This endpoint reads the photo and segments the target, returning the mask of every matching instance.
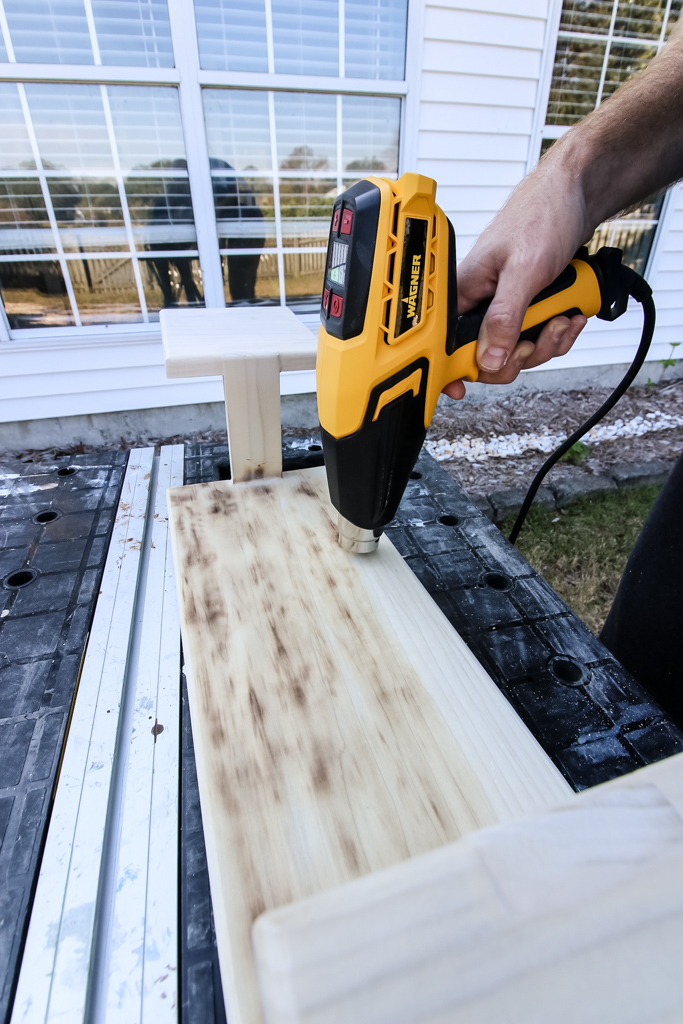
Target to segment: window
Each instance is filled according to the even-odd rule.
[[[333,0],[206,0],[177,0],[185,20],[180,32],[164,0],[0,0],[0,61],[17,65],[16,80],[0,83],[0,293],[11,332],[40,328],[78,328],[153,323],[164,306],[204,306],[205,294],[219,304],[221,278],[225,303],[286,304],[303,311],[319,305],[330,213],[337,193],[368,173],[397,176],[408,0]],[[105,84],[78,67],[116,66],[119,85]],[[22,81],[21,63],[45,66],[45,80]],[[186,84],[188,64],[203,81]],[[213,204],[202,185],[210,174]],[[308,76],[316,76],[315,90],[305,89]],[[188,23],[196,28],[196,42],[187,36]],[[195,152],[185,152],[188,139],[194,139]],[[200,240],[214,235],[213,249]]]
[[[642,0],[638,3],[627,0],[563,0],[542,148],[542,153],[572,125],[594,109],[623,83],[647,65],[666,41],[680,13],[683,0]],[[592,252],[603,245],[614,245],[624,249],[625,261],[640,273],[644,272],[656,230],[663,201],[661,197],[645,202],[640,209],[599,226],[589,246]]]

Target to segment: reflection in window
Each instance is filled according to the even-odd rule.
[[[3,0],[16,61],[90,65],[96,63],[83,0]],[[95,31],[95,43],[101,63],[122,66],[173,67],[173,58],[167,0],[91,0]],[[8,60],[3,46],[2,60]]]
[[[97,39],[102,63],[106,65],[156,67],[173,67],[174,63],[168,13],[167,0],[91,0]]]
[[[13,83],[0,83],[0,168],[8,170],[32,169],[36,167],[22,109],[17,85]]]
[[[645,273],[646,266],[661,212],[663,197],[648,200],[635,210],[606,222],[597,229],[589,244],[589,249],[592,254],[603,246],[614,246],[623,250],[625,263],[641,275]]]
[[[380,173],[385,176],[394,177],[398,175],[398,149],[400,114],[400,102],[397,98],[345,96],[342,98],[343,166],[345,172],[353,171],[358,172],[360,177],[370,173]]]
[[[69,263],[69,271],[81,320],[84,325],[107,323],[130,322],[140,322],[142,318],[139,295],[130,259],[93,259],[73,259]]]
[[[60,235],[62,246],[65,252],[77,252],[125,250],[129,248],[117,184],[115,180],[60,178],[50,177],[48,181],[48,187]]]
[[[268,97],[266,93],[252,90],[215,89],[209,88],[202,91],[209,154],[212,159],[222,160],[238,171],[270,171],[272,167]]]
[[[407,11],[407,0],[345,0],[345,76],[350,77],[399,80],[404,79]]]
[[[44,167],[50,169],[82,171],[107,169],[113,171],[114,164],[105,121],[100,85],[74,85],[47,83],[29,83],[24,86],[41,157]]]
[[[201,67],[208,69],[253,72],[273,72],[286,74],[332,76],[343,74],[349,77],[402,80],[404,76],[407,17],[407,0],[345,0],[341,25],[339,0],[271,0],[273,65],[269,68],[267,12],[265,0],[194,0]],[[340,34],[343,34],[343,55],[340,51]]]
[[[279,304],[279,276],[277,255],[273,253],[258,254],[226,254],[221,257],[226,305],[249,304],[268,305]]]
[[[23,326],[53,325],[64,322],[70,288],[75,299],[70,315],[80,324],[135,322],[156,318],[162,305],[203,305],[203,289],[196,249],[196,234],[176,88],[165,87],[80,85],[32,83],[24,86],[40,161],[38,169],[27,157],[28,130],[15,86],[2,90],[9,102],[0,115],[0,149],[15,176],[0,175],[0,269],[11,255],[56,252],[59,262],[46,261],[44,274],[11,278],[14,315]],[[22,280],[31,299],[27,308],[17,306],[16,294]],[[45,295],[44,315],[39,315],[41,297]]]
[[[124,170],[171,167],[177,161],[186,157],[177,89],[168,87],[126,86],[108,86],[107,91],[120,163]]]
[[[273,24],[274,69],[276,73],[307,75],[335,76],[339,74],[339,15],[338,0],[271,0]]]
[[[55,251],[54,239],[40,183],[36,178],[0,178],[0,255],[20,255]]]
[[[194,5],[201,67],[206,69],[257,72],[268,72],[265,0],[195,0]]]
[[[282,278],[285,282],[286,302],[301,308],[313,308],[319,301],[331,211],[338,192],[372,171],[392,177],[398,173],[400,102],[397,98],[358,96],[338,96],[280,91],[273,94],[273,125],[265,92],[214,88],[204,90],[204,105],[219,245],[222,256],[226,302],[277,302]],[[277,150],[276,167],[271,164],[270,135],[275,134]]]
[[[336,173],[337,132],[336,127],[336,96],[308,93],[281,93],[275,94],[275,114],[278,155],[278,166],[285,171],[315,170]]]
[[[9,0],[4,0],[4,7],[16,60],[25,62],[73,64],[90,64],[94,62],[84,5],[78,0]]]
[[[73,326],[75,322],[60,266],[57,261],[36,261],[4,262],[0,263],[0,292],[11,329],[16,329],[43,326],[53,327],[62,326]]]
[[[204,306],[202,277],[198,258],[174,257],[166,259],[159,257],[152,259],[141,259],[139,264],[146,303],[151,319],[158,319],[159,309],[167,307],[195,307]]]
[[[605,54],[605,44],[581,40],[560,38],[557,46],[546,121],[553,124],[570,125],[587,115],[596,106]]]

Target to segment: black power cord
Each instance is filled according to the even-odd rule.
[[[628,371],[604,404],[554,451],[539,470],[529,488],[509,536],[510,543],[515,544],[521,529],[541,483],[549,471],[567,451],[610,411],[632,383],[643,364],[649,350],[655,328],[656,314],[651,288],[643,278],[630,268],[622,265],[620,269],[623,286],[633,298],[641,304],[643,309],[643,327],[640,341],[636,355]]]

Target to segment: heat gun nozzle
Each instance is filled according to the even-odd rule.
[[[340,514],[338,515],[339,543],[342,549],[350,553],[373,553],[377,548],[382,530],[370,530],[357,527]]]

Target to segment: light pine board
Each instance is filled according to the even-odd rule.
[[[478,832],[450,846],[320,896],[265,914],[253,928],[267,1024],[443,1024],[499,1024],[503,1021],[530,1024],[672,1024],[683,1019],[683,774],[683,754],[573,798],[571,802],[539,817],[503,824]]]
[[[165,310],[160,314],[166,373],[169,378],[222,375],[223,379],[232,481],[237,482],[282,475],[280,396],[280,371],[313,370],[316,359],[316,339],[291,310],[279,307],[238,307],[227,309]]]
[[[453,841],[478,828],[558,803],[572,791],[385,536],[374,556],[351,556],[340,550],[323,468],[287,474],[283,479],[237,485],[217,481],[170,491],[169,505],[196,756],[222,977],[231,1024],[255,1024],[262,1019],[250,940],[251,924],[263,911],[325,890]]]

